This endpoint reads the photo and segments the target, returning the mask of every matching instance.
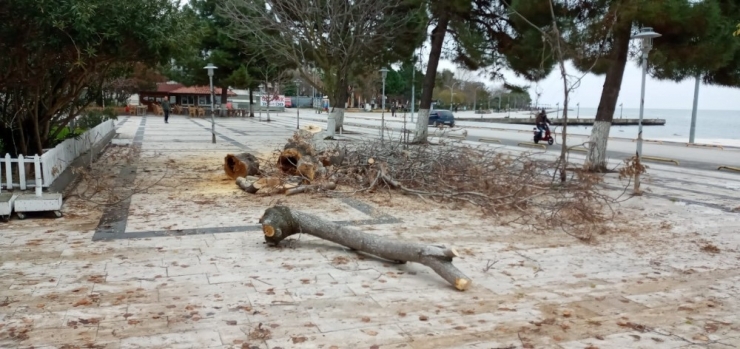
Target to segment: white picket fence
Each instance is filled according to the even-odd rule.
[[[89,150],[98,142],[115,129],[114,120],[109,120],[98,125],[82,134],[76,139],[70,138],[51,149],[46,150],[42,156],[35,155],[28,158],[21,156],[15,159],[11,158],[10,154],[6,154],[4,158],[0,158],[0,187],[9,190],[16,188],[23,190],[32,187],[49,187],[54,180],[77,158]],[[26,163],[33,163],[36,175],[36,179],[32,181],[26,181]],[[14,177],[14,167],[16,172]],[[18,182],[14,182],[17,177]]]

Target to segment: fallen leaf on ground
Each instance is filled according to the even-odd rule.
[[[84,298],[80,300],[79,300],[73,304],[73,307],[83,306],[92,304],[92,301],[88,298]]]
[[[692,337],[693,340],[702,341],[709,341],[709,338],[705,335],[701,334],[697,334]]]

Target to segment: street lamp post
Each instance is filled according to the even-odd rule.
[[[662,35],[655,32],[649,27],[643,27],[638,34],[632,36],[632,39],[640,39],[642,48],[642,70],[641,91],[640,110],[639,114],[638,133],[636,152],[637,163],[640,164],[641,156],[642,152],[643,138],[642,134],[643,128],[642,124],[644,112],[645,89],[647,70],[648,58],[648,54],[652,47],[652,39],[659,37]],[[634,190],[635,194],[639,194],[640,182],[639,172],[637,172],[635,179]]]
[[[454,88],[456,84],[457,86],[457,81],[450,86],[447,87],[449,87],[451,91],[450,104],[450,109],[452,109],[453,102],[454,96]]]
[[[556,105],[556,120],[559,116],[559,102],[557,102]]]
[[[296,87],[296,102],[297,120],[297,124],[296,129],[300,129],[300,123],[299,104],[299,91],[300,79],[296,79],[295,81]]]
[[[211,63],[210,63],[203,69],[207,69],[210,83],[211,101],[211,115],[212,143],[214,144],[216,143],[215,126],[215,122],[214,115],[215,111],[214,100],[214,89],[213,82],[214,70],[218,68]]]
[[[382,102],[381,129],[381,144],[385,143],[384,142],[385,123],[384,119],[385,107],[385,85],[387,74],[389,70],[386,68],[381,68],[380,71],[382,75],[382,99],[381,104]]]
[[[579,119],[580,111],[580,103],[577,103],[577,119]]]
[[[620,103],[620,119],[622,119],[623,115],[623,103]]]

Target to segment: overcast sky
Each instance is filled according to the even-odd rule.
[[[648,76],[646,83],[645,108],[658,109],[692,109],[695,79],[683,81],[679,83],[655,80]],[[740,110],[740,89],[701,85],[699,95],[699,110]],[[545,80],[536,84],[517,77],[511,72],[504,73],[507,82],[523,85],[531,84],[530,95],[533,101],[536,97],[535,87],[541,92],[540,103],[553,106],[559,102],[562,106],[562,81],[556,68]],[[625,108],[639,108],[641,75],[641,69],[631,60],[627,65],[624,75],[618,103],[623,103]],[[597,108],[599,101],[605,76],[586,75],[581,82],[580,86],[571,96],[570,104],[580,103],[581,108]],[[439,71],[444,69],[457,70],[456,66],[451,61],[440,61]],[[499,86],[503,83],[499,81],[492,82],[483,78],[477,78],[492,86]],[[578,74],[574,67],[569,66],[568,71],[572,74]]]

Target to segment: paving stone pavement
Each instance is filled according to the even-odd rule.
[[[740,275],[738,252],[740,221],[735,213],[680,205],[654,197],[627,202],[621,209],[625,216],[641,214],[639,230],[613,232],[594,244],[584,244],[560,234],[537,234],[491,223],[474,210],[435,207],[404,197],[357,196],[338,198],[305,195],[286,198],[256,197],[243,193],[223,175],[222,162],[226,153],[245,151],[260,153],[281,147],[293,131],[291,122],[264,123],[253,119],[217,119],[218,144],[211,144],[210,121],[173,116],[166,125],[159,116],[121,118],[114,144],[139,148],[133,161],[110,168],[121,188],[146,187],[110,208],[69,197],[64,206],[65,217],[57,220],[40,217],[7,223],[0,234],[0,348],[17,348],[525,348],[727,348],[740,346],[740,320],[737,316]],[[472,289],[458,293],[429,269],[417,264],[396,264],[376,259],[303,234],[281,248],[267,247],[256,223],[262,211],[279,200],[286,205],[382,236],[431,243],[453,244],[462,254],[454,263],[474,280]]]

